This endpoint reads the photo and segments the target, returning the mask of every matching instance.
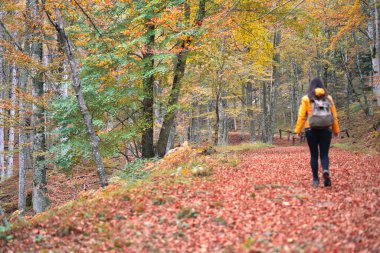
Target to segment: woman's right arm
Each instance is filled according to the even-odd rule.
[[[295,133],[300,134],[307,118],[307,106],[306,99],[304,98],[302,98],[302,101],[299,109],[297,122],[296,125],[295,129]]]

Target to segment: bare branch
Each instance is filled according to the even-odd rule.
[[[95,24],[92,19],[87,13],[80,5],[77,1],[78,0],[74,0],[75,4],[78,6],[81,11],[86,17],[90,22],[93,27],[102,39],[102,37],[103,36]]]
[[[0,19],[0,25],[1,27],[9,37],[14,45],[15,46],[16,46],[19,51],[23,52],[24,50],[22,48],[13,37],[8,30],[3,22]]]
[[[268,12],[251,21],[252,22],[254,22],[264,18],[265,17],[269,15],[278,9],[284,6],[290,2],[294,0],[289,0],[284,3],[278,6],[277,6]]]

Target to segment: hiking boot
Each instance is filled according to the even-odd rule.
[[[313,179],[313,180],[312,184],[313,188],[318,188],[319,186],[319,179]]]
[[[329,174],[329,172],[328,171],[324,171],[323,174],[324,182],[324,186],[327,187],[331,186],[331,180]]]

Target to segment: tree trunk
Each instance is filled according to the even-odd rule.
[[[62,81],[59,86],[58,88],[58,92],[59,96],[64,97],[68,97],[68,87],[69,77],[67,73],[68,73],[68,64],[67,59],[64,59],[63,63],[60,67],[59,65],[58,72],[62,75]],[[65,48],[63,39],[58,33],[57,35],[57,39],[58,49],[59,55],[65,55]]]
[[[227,100],[228,99],[220,99],[219,112],[219,119],[220,117],[219,124],[219,136],[218,145],[227,145],[228,143],[228,130],[229,132],[228,125],[228,116],[226,112],[226,109],[228,105]],[[222,92],[224,97],[228,96],[227,92],[223,91]]]
[[[252,143],[256,142],[254,118],[253,105],[253,84],[250,82],[248,82],[246,87],[247,87],[246,93],[247,97],[246,102],[247,100],[247,112],[249,120],[250,142]]]
[[[359,96],[355,90],[353,84],[353,79],[348,64],[348,56],[346,51],[345,53],[343,49],[341,49],[341,56],[347,82],[346,85],[346,99],[347,97],[346,104],[346,114],[348,119],[350,118],[349,105],[350,104],[352,99],[352,95],[354,95],[356,99],[359,103],[360,107],[367,116],[368,114],[368,109],[361,101]]]
[[[166,108],[166,107],[157,101],[155,104],[154,109],[154,113],[155,125],[162,126],[164,113]],[[160,87],[160,82],[157,80],[155,80],[154,85],[154,95],[153,93],[154,98],[161,95],[164,89]]]
[[[345,93],[346,97],[345,104],[346,117],[349,122],[350,120],[350,112],[351,94],[352,80],[351,73],[348,67],[347,60],[347,52],[344,52],[342,48],[340,50],[343,66],[345,72],[346,80],[347,81],[345,85]]]
[[[380,75],[380,18],[379,7],[380,7],[377,1],[373,0],[369,0],[370,16],[368,20],[368,33],[372,42],[371,48],[372,58],[372,64],[374,75]]]
[[[370,112],[369,107],[367,96],[366,97],[364,86],[365,86],[365,82],[362,70],[361,65],[359,54],[357,46],[357,40],[354,32],[353,34],[353,38],[356,46],[355,47],[356,61],[355,61],[357,69],[359,74],[360,86],[361,92],[364,102],[363,106],[362,107],[364,112],[366,116],[369,116]]]
[[[246,92],[246,88],[244,84],[243,83],[241,89],[242,87],[241,104],[241,117],[240,121],[241,129],[241,138],[244,142],[245,136],[245,106],[246,102],[245,98],[246,98],[245,94]]]
[[[299,84],[298,69],[297,64],[293,58],[292,61],[292,67],[291,76],[293,80],[292,80],[290,104],[291,104],[291,129],[294,129],[295,123],[297,119],[297,117],[298,107],[300,103],[301,95],[302,94],[300,90]]]
[[[174,147],[175,138],[176,130],[176,126],[175,121],[174,123],[169,136],[167,148],[166,153],[171,149]]]
[[[212,121],[210,117],[211,116],[207,116],[206,120],[207,120],[208,137],[208,140],[211,144],[212,140],[213,133],[212,128]],[[207,104],[207,111],[209,115],[212,114],[213,105],[211,100]]]
[[[290,102],[289,100],[290,108],[290,124],[292,130],[294,126],[295,119],[297,116],[295,111],[297,99],[296,100],[296,95],[294,77],[293,75],[290,75],[290,79],[293,79],[290,88],[289,86],[289,90],[290,98],[289,96]]]
[[[18,209],[20,212],[20,216],[24,215],[26,207],[26,177],[27,147],[28,137],[27,139],[26,127],[27,123],[25,111],[26,109],[26,105],[23,96],[19,96],[19,125],[20,123],[19,132],[19,181],[18,188],[19,186],[18,197]],[[26,4],[26,8],[27,22],[25,22],[25,32],[24,53],[29,55],[30,51],[30,31],[31,27],[27,23],[32,20],[31,9],[31,1],[27,0]],[[27,93],[27,85],[29,73],[26,69],[21,71],[20,86],[20,93],[25,94]]]
[[[37,102],[33,104],[33,126],[34,130],[33,151],[34,162],[33,167],[32,199],[34,212],[39,213],[45,211],[49,204],[49,200],[47,195],[46,180],[46,164],[45,157],[46,149],[45,126],[44,90],[43,73],[37,69],[34,69],[35,75],[33,79],[33,94]],[[36,61],[41,64],[43,63],[43,46],[40,35],[40,30],[43,27],[37,27],[37,28],[33,35],[32,54]],[[43,19],[39,12],[37,0],[31,0],[30,4],[33,20],[37,23]]]
[[[262,137],[261,138],[263,142],[268,142],[268,132],[267,125],[268,119],[267,121],[268,116],[267,99],[267,89],[265,81],[263,81],[262,94],[262,117],[261,122],[262,120],[262,129],[261,133]]]
[[[5,165],[5,158],[4,154],[5,148],[5,120],[3,116],[1,116],[0,127],[0,164],[1,170],[0,179],[2,183],[5,179],[6,168]],[[0,109],[0,115],[5,115],[5,110],[3,105],[5,98],[5,79],[4,62],[3,55],[4,49],[1,45],[0,48],[0,102],[1,100]],[[3,37],[2,31],[0,28],[0,39],[4,38]]]
[[[199,143],[200,141],[200,117],[199,106],[198,101],[194,101],[192,107],[193,107],[192,112],[191,122],[190,141],[195,143]]]
[[[11,177],[13,175],[14,155],[14,151],[15,131],[14,124],[15,120],[16,94],[16,88],[18,83],[17,76],[17,71],[16,64],[12,62],[11,68],[11,72],[12,80],[10,92],[11,107],[10,112],[9,136],[8,141],[8,146],[7,167],[7,178]]]
[[[147,27],[148,40],[146,45],[147,49],[143,57],[143,61],[145,61],[143,83],[144,94],[143,103],[143,113],[145,121],[145,126],[142,135],[142,158],[149,158],[154,157],[154,146],[153,148],[154,129],[154,75],[150,74],[146,77],[146,73],[152,72],[154,65],[153,52],[155,40],[155,26],[148,24]]]
[[[186,65],[187,55],[187,51],[185,51],[185,41],[182,45],[182,50],[177,56],[177,60],[174,71],[174,77],[171,91],[169,97],[168,105],[168,109],[164,117],[164,120],[160,131],[159,138],[157,144],[157,152],[158,156],[163,157],[165,154],[169,136],[170,132],[172,126],[178,109],[175,108],[177,105],[181,88],[181,80],[184,75]]]
[[[371,50],[372,64],[373,76],[380,76],[380,4],[375,0],[369,0],[369,7],[368,30],[368,34],[370,38],[371,44]],[[374,87],[373,88],[374,93],[377,99],[378,106],[380,107],[380,82],[376,81],[378,82],[373,83]]]
[[[375,40],[376,46],[375,50],[376,54],[374,59],[373,57],[373,62],[376,61],[376,69],[374,66],[374,72],[379,78],[380,74],[380,5],[378,1],[374,1],[375,17],[375,29],[376,38]],[[374,87],[374,93],[377,99],[377,103],[380,108],[380,81],[377,81],[377,82]]]
[[[191,41],[181,41],[181,51],[177,54],[176,59],[174,70],[174,75],[172,87],[169,97],[168,106],[169,109],[164,117],[164,121],[161,128],[157,145],[157,152],[158,156],[163,157],[165,154],[167,148],[168,140],[170,133],[176,114],[178,110],[177,105],[181,88],[181,81],[184,75],[185,71],[188,52],[187,44]],[[199,0],[199,7],[195,23],[198,27],[201,25],[205,16],[205,6],[206,0]],[[185,17],[187,21],[190,16],[190,9],[189,5],[185,2]]]
[[[27,152],[27,136],[25,128],[26,127],[25,118],[26,117],[25,112],[25,108],[26,108],[24,99],[20,95],[19,102],[19,118],[20,120],[19,137],[19,182],[18,187],[19,185],[18,198],[18,210],[20,211],[20,215],[23,216],[26,206],[26,164],[27,156],[26,158]],[[26,81],[23,77],[20,83],[20,91],[25,94],[26,91]]]
[[[237,118],[235,114],[233,117],[233,128],[234,132],[236,132],[238,128],[237,125]],[[234,112],[238,111],[237,110],[237,103],[235,97],[233,100]]]
[[[5,214],[1,206],[0,207],[0,215],[1,221],[3,225],[3,227],[7,228],[6,229],[10,228],[10,225],[6,217],[5,218]]]
[[[0,178],[2,183],[5,180],[6,174],[5,158],[4,154],[5,150],[5,129],[4,124],[5,119],[3,119],[1,123],[0,121],[0,161],[1,171]],[[0,98],[3,102],[5,98],[4,94],[5,92],[1,89],[5,86],[1,86],[0,94]],[[4,115],[5,113],[5,111],[1,105],[0,110],[0,115]],[[1,85],[3,85],[2,81],[0,84]],[[2,64],[2,62],[0,62],[1,66]],[[2,76],[1,72],[0,75],[1,76]]]
[[[220,114],[220,108],[219,110],[220,102],[220,92],[218,88],[216,95],[215,106],[215,119],[213,129],[214,129],[213,138],[213,145],[218,145],[219,130]]]
[[[280,59],[280,55],[278,51],[278,48],[280,44],[281,40],[281,33],[277,30],[274,35],[274,41],[273,43],[275,51],[276,51],[273,57],[273,70],[271,86],[270,95],[270,101],[269,118],[268,131],[269,129],[268,138],[268,143],[272,144],[273,142],[274,133],[275,129],[275,123],[276,113],[277,101],[278,89],[280,82],[280,73],[279,69]]]
[[[80,111],[83,117],[87,130],[88,134],[90,138],[90,144],[92,148],[92,151],[96,166],[98,176],[101,187],[105,187],[108,183],[107,182],[106,174],[102,159],[99,150],[99,137],[96,135],[92,121],[92,118],[87,107],[82,91],[81,86],[81,82],[79,76],[79,67],[77,62],[74,56],[70,42],[64,29],[62,18],[59,9],[55,7],[56,18],[57,22],[54,22],[51,18],[50,14],[47,13],[49,19],[54,26],[64,42],[65,52],[71,69],[72,77],[73,87]]]

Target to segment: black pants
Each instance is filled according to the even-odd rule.
[[[306,134],[307,142],[310,150],[311,158],[310,162],[314,179],[318,179],[318,155],[320,152],[320,156],[323,172],[329,171],[329,159],[328,154],[332,137],[332,133],[330,129],[307,129]]]

